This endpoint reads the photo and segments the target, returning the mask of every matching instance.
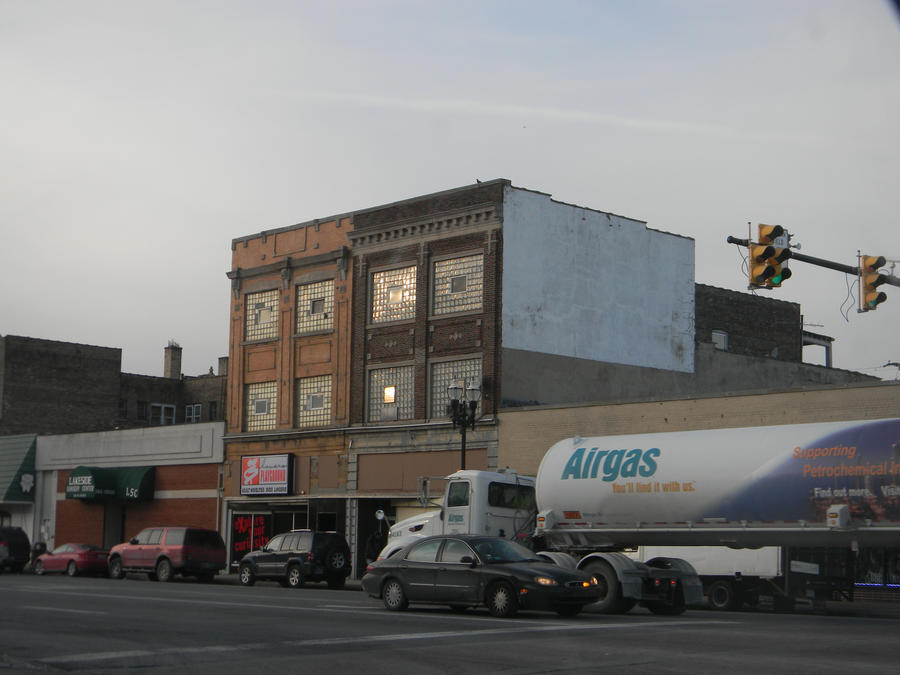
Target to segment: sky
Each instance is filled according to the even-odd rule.
[[[570,203],[646,221],[649,227],[695,239],[695,282],[746,292],[745,249],[725,242],[729,235],[743,238],[760,223],[781,224],[803,254],[855,267],[858,251],[900,262],[900,14],[888,0],[600,0],[582,1],[418,0],[247,1],[223,0],[0,0],[0,333],[121,348],[124,372],[161,376],[169,339],[182,345],[184,374],[203,375],[227,353],[232,239],[499,177]],[[857,313],[855,276],[794,261],[793,278],[763,296],[800,304],[806,330],[834,337],[833,366],[892,380],[900,375],[900,320],[900,287],[885,286],[889,299],[875,311]],[[824,364],[822,347],[806,347],[806,362]]]

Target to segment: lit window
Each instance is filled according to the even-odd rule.
[[[433,269],[433,291],[432,312],[437,315],[468,311],[478,311],[482,309],[483,282],[483,255],[474,255],[445,260],[435,261]]]
[[[248,294],[246,298],[245,340],[253,340],[272,339],[278,337],[277,307],[279,291],[275,289],[270,291]]]
[[[391,420],[413,419],[414,413],[414,369],[412,365],[371,370],[369,374],[369,397],[368,420],[373,422]]]
[[[375,323],[411,319],[415,318],[416,288],[416,266],[373,273],[372,278],[371,307],[371,321]]]

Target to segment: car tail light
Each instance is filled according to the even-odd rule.
[[[307,554],[307,561],[311,563],[314,562],[315,556],[313,551],[309,551]]]

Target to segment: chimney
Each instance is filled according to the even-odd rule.
[[[164,367],[164,377],[171,379],[181,379],[182,348],[174,340],[170,340],[165,350]]]
[[[218,358],[218,376],[226,376],[228,373],[228,364],[229,358],[226,356]]]

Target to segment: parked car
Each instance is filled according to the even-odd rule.
[[[456,610],[485,605],[493,616],[510,618],[520,609],[551,610],[563,616],[576,616],[584,606],[598,600],[601,592],[597,579],[579,570],[567,569],[538,559],[533,552],[523,546],[502,538],[468,535],[443,535],[424,538],[410,544],[393,556],[371,563],[362,579],[362,587],[370,596],[382,599],[388,610],[405,610],[410,602],[447,604]]]
[[[38,556],[33,565],[34,574],[40,575],[53,572],[64,572],[70,576],[75,576],[81,574],[107,574],[107,559],[108,551],[95,546],[79,543],[68,543],[57,547],[52,551],[46,552]]]
[[[0,574],[5,570],[21,573],[30,560],[31,548],[28,536],[22,528],[11,526],[1,526],[0,531]]]
[[[330,588],[342,588],[352,569],[349,547],[345,538],[340,533],[305,530],[294,530],[273,537],[263,548],[245,555],[239,563],[239,580],[244,585],[252,585],[258,579],[272,579],[280,581],[282,585],[294,588],[302,586],[308,581],[318,582],[325,581]]]
[[[121,578],[128,572],[146,572],[151,578],[160,581],[170,581],[175,574],[198,577],[202,581],[211,581],[217,572],[226,566],[226,552],[224,542],[217,531],[188,527],[151,527],[143,530],[128,542],[116,545],[109,552],[107,562],[110,578]]]

